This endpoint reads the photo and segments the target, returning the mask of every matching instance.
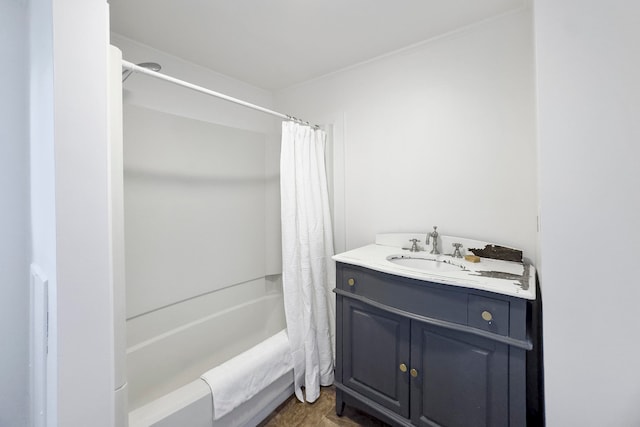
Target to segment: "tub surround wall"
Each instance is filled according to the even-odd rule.
[[[151,398],[160,396],[197,377],[202,373],[282,329],[284,320],[281,293],[277,284],[267,287],[265,264],[265,135],[188,119],[132,105],[125,105],[125,214],[127,266],[128,370],[130,405],[132,409]]]
[[[134,105],[214,124],[263,134],[265,139],[265,161],[264,170],[266,178],[265,199],[265,223],[267,232],[265,240],[266,270],[270,275],[281,274],[281,263],[280,250],[272,251],[274,247],[280,248],[279,162],[280,128],[280,120],[260,112],[209,96],[201,94],[145,76],[138,76],[134,74],[125,82],[123,94],[124,103]],[[183,60],[116,34],[111,33],[111,43],[122,50],[124,59],[135,63],[154,61],[162,65],[162,73],[268,108],[273,108],[273,94],[267,91]]]
[[[278,144],[275,136],[276,122],[269,116],[144,76],[132,75],[124,84],[124,156],[127,301],[127,367],[129,386],[129,411],[196,379],[204,372],[247,349],[284,328],[284,314],[280,276]],[[133,62],[153,61],[161,64],[166,74],[268,107],[272,104],[271,94],[196,66],[115,35],[111,41],[122,49],[124,58]]]
[[[278,92],[276,98],[278,110],[291,111],[315,122],[334,119],[337,141],[335,155],[336,230],[343,235],[337,237],[336,247],[342,242],[347,250],[368,244],[377,233],[386,232],[430,230],[436,224],[444,234],[461,235],[480,240],[491,240],[507,246],[524,248],[525,256],[535,262],[537,205],[533,59],[531,11],[525,8],[336,73]]]
[[[125,121],[124,171],[125,177],[125,208],[127,271],[127,314],[129,318],[226,287],[265,276],[265,226],[264,222],[265,200],[265,179],[264,175],[265,137],[260,134],[189,119],[127,104],[124,109]]]

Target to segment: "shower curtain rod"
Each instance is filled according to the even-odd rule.
[[[298,123],[310,126],[316,129],[321,128],[317,125],[313,125],[308,122],[289,115],[288,115],[253,104],[203,87],[154,71],[140,66],[122,59],[122,67],[133,72],[137,72],[162,80],[167,81],[186,88],[231,102],[278,117]]]

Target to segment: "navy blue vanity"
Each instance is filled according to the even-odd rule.
[[[377,244],[337,255],[336,296],[336,412],[341,415],[345,404],[359,408],[393,425],[458,427],[475,426],[527,426],[527,360],[529,355],[529,377],[536,333],[532,328],[535,309],[535,270],[529,264],[506,265],[507,274],[495,267],[507,261],[482,259],[476,267],[459,258],[433,257],[410,252],[405,248]],[[419,258],[430,265],[424,268],[398,266],[389,261],[400,255]],[[466,251],[482,242],[451,238],[464,241]],[[438,261],[458,269],[439,271]],[[444,235],[442,247],[451,246]]]

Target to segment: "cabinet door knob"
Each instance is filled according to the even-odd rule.
[[[405,372],[407,372],[407,367],[403,362],[399,367],[400,371],[404,373]]]
[[[418,371],[415,369],[411,369],[410,371],[410,375],[415,378],[418,376]]]
[[[492,320],[492,316],[491,312],[487,311],[483,311],[481,315],[482,319],[488,322]]]
[[[350,277],[347,281],[348,285],[350,286],[354,286],[355,284],[355,279],[351,278]]]

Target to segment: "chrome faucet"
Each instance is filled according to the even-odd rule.
[[[409,248],[410,252],[419,252],[420,250],[417,244],[417,243],[421,241],[413,237],[413,239],[409,239],[410,242],[412,242],[412,245],[410,249]]]
[[[452,257],[457,258],[462,258],[462,253],[461,255],[460,249],[462,246],[462,244],[460,243],[454,243],[451,245],[455,248],[454,251],[452,255]]]
[[[426,235],[426,245],[430,244],[429,243],[430,238],[432,238],[432,250],[429,252],[432,254],[441,254],[438,250],[438,246],[437,239],[438,237],[437,226],[433,226],[434,231]]]

